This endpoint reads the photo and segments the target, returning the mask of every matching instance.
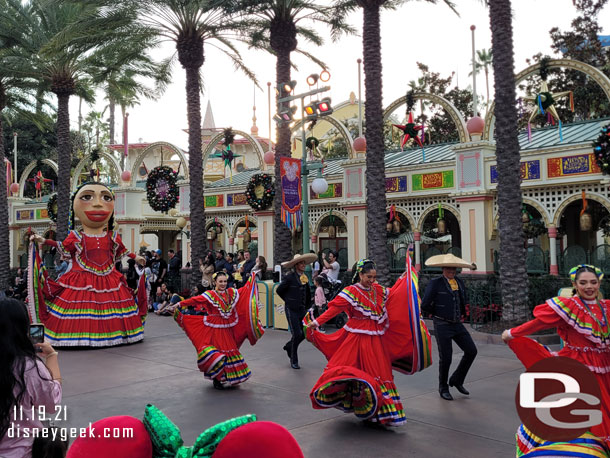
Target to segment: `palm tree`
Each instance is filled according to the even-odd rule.
[[[367,229],[368,255],[377,265],[377,272],[380,283],[386,284],[390,282],[389,260],[387,255],[386,220],[385,165],[383,160],[384,154],[382,91],[382,75],[380,23],[380,12],[382,8],[395,8],[405,1],[397,0],[337,0],[336,7],[342,15],[358,7],[363,9],[363,57],[365,81],[365,119],[367,128],[365,135],[367,148],[366,155]],[[453,4],[448,0],[443,1],[453,9]],[[426,0],[433,4],[437,0]]]
[[[36,114],[28,110],[33,110],[36,100],[33,96],[36,92],[37,86],[36,81],[14,78],[3,64],[8,44],[0,37],[0,168],[0,223],[0,291],[6,291],[9,285],[10,265],[9,223],[8,219],[7,182],[5,170],[5,149],[3,133],[3,119],[8,113],[13,112],[30,119],[32,123],[40,125],[41,121]]]
[[[482,68],[485,74],[486,84],[486,106],[490,105],[489,104],[489,68],[493,62],[493,53],[491,48],[489,49],[484,49],[475,51],[477,55],[475,65],[475,74],[479,73]],[[469,72],[469,76],[472,76],[473,72]]]
[[[498,179],[498,197],[500,248],[501,255],[500,272],[502,299],[505,306],[503,316],[509,320],[524,319],[528,313],[528,280],[525,262],[526,255],[524,246],[523,231],[514,229],[521,226],[521,213],[522,203],[520,171],[520,152],[518,140],[518,120],[514,71],[513,36],[511,8],[511,0],[487,0],[492,34],[493,64],[495,88],[496,148]]]
[[[299,38],[319,46],[324,41],[313,28],[307,27],[312,23],[326,24],[330,26],[333,37],[337,37],[340,33],[353,31],[345,23],[342,16],[337,16],[334,9],[312,0],[240,0],[232,2],[225,2],[225,8],[246,15],[251,46],[268,50],[276,56],[276,88],[291,80],[291,52],[297,52],[303,54],[325,69],[325,65],[311,54],[298,47]],[[281,207],[282,195],[281,180],[276,179],[276,191],[274,205],[275,214],[274,221],[274,244],[273,259],[276,264],[290,259],[292,255],[291,233],[281,220]],[[289,124],[283,123],[277,125],[277,138],[275,154],[275,176],[280,178],[280,159],[291,155],[291,130]],[[278,113],[284,105],[276,101]]]
[[[201,76],[200,71],[205,59],[204,44],[218,48],[232,61],[233,65],[255,81],[254,75],[244,64],[240,54],[231,39],[238,39],[237,33],[243,28],[244,24],[233,21],[221,7],[223,2],[219,0],[108,0],[103,1],[84,0],[97,6],[101,3],[113,10],[122,10],[125,14],[137,17],[134,27],[141,26],[144,33],[148,33],[157,38],[156,43],[163,41],[171,41],[175,43],[178,60],[186,72],[186,97],[189,144],[188,148],[189,160],[190,194],[191,246],[193,264],[197,265],[196,260],[205,258],[206,245],[205,216],[203,192],[203,168],[201,126]],[[192,279],[195,283],[200,280],[200,271],[194,268]]]
[[[128,18],[111,10],[81,3],[62,2],[57,0],[34,0],[24,3],[27,15],[20,16],[17,26],[23,27],[23,31],[15,48],[16,52],[11,63],[11,69],[17,76],[34,78],[44,82],[43,87],[49,87],[57,98],[58,180],[57,192],[58,200],[57,236],[60,240],[67,235],[70,197],[71,159],[69,103],[70,96],[77,94],[84,81],[84,77],[91,69],[91,63],[95,61],[97,52],[109,46],[118,46],[119,50],[128,36]],[[12,0],[0,14],[7,21],[18,14],[16,1]],[[126,51],[122,59],[129,59],[133,57]],[[16,64],[21,63],[22,71]],[[26,70],[24,62],[30,66]],[[95,21],[96,27],[91,27]]]
[[[154,61],[148,54],[147,49],[151,44],[138,40],[131,40],[124,45],[133,47],[136,58],[126,62],[117,59],[117,50],[109,49],[109,55],[101,56],[96,64],[99,70],[93,79],[94,84],[102,85],[108,101],[109,117],[109,129],[110,143],[115,144],[115,111],[118,104],[121,108],[124,116],[127,108],[138,104],[141,98],[156,100],[164,93],[167,86],[171,81],[171,71],[172,61],[169,59],[159,62]],[[152,88],[141,80],[148,80],[153,84]]]

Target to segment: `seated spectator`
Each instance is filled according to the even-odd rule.
[[[164,300],[158,307],[155,312],[155,314],[165,316],[172,316],[176,308],[176,304],[177,304],[184,299],[178,294],[173,292],[173,290],[165,284],[161,286],[166,285],[166,288],[161,293]]]
[[[163,283],[157,288],[155,300],[152,305],[153,305],[154,313],[158,315],[160,314],[159,311],[160,308],[167,306],[171,297],[171,294],[166,283]]]
[[[0,354],[0,456],[4,458],[21,458],[31,456],[33,440],[32,436],[26,437],[15,429],[22,431],[43,428],[43,424],[35,414],[32,418],[31,413],[43,408],[48,412],[55,412],[61,401],[62,395],[60,371],[58,361],[58,354],[48,342],[33,344],[29,337],[29,318],[24,304],[14,299],[5,299],[0,301],[0,346],[2,350]]]

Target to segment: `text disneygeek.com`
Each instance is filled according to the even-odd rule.
[[[38,428],[22,427],[18,424],[11,423],[11,425],[7,431],[6,436],[9,438],[49,438],[53,440],[58,439],[62,441],[67,441],[68,439],[85,438],[134,438],[134,433],[133,428],[122,428],[116,427],[94,428],[90,422],[88,427],[76,428],[61,427],[45,428]]]

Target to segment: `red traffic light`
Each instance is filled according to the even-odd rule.
[[[318,102],[317,107],[320,114],[321,115],[327,115],[332,113],[333,109],[331,105],[331,99],[327,97]]]

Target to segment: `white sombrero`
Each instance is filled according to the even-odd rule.
[[[306,254],[298,255],[294,255],[293,259],[282,263],[281,266],[285,268],[290,268],[298,263],[303,261],[308,264],[315,262],[318,258],[317,254],[311,253]]]
[[[429,267],[450,267],[463,268],[476,269],[476,266],[472,263],[470,263],[452,254],[445,254],[443,255],[436,255],[431,257],[425,261],[425,265]]]

